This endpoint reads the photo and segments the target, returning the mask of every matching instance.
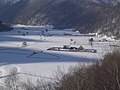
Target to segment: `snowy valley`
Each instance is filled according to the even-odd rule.
[[[55,29],[54,30],[52,26],[32,26],[16,25],[15,27],[14,25],[14,30],[5,32],[0,32],[0,78],[1,76],[0,83],[4,83],[4,77],[5,77],[10,74],[9,73],[11,69],[15,68],[20,76],[21,80],[25,80],[29,79],[33,81],[37,80],[39,78],[44,77],[48,77],[53,78],[58,67],[63,68],[64,68],[65,72],[67,72],[67,71],[70,66],[74,66],[79,64],[79,63],[87,65],[91,64],[99,59],[102,59],[104,54],[111,52],[111,51],[118,42],[119,41],[103,36],[105,37],[95,36],[94,34],[90,34],[84,35],[86,34],[81,34],[78,32],[74,32],[73,29],[65,29],[61,30]],[[97,51],[96,53],[90,52],[79,52],[59,51],[55,51],[47,50],[48,48],[55,47],[63,47],[64,45],[68,45],[72,47],[77,47],[77,48],[81,46],[85,49],[93,49]],[[94,39],[92,47],[89,41],[90,37]]]

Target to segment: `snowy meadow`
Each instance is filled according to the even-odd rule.
[[[3,83],[4,77],[4,76],[9,75],[9,71],[13,68],[17,68],[16,69],[19,75],[20,73],[21,80],[25,80],[29,79],[34,81],[36,79],[42,77],[50,77],[50,78],[54,77],[56,71],[58,67],[63,69],[64,67],[64,71],[67,72],[67,71],[70,66],[74,66],[78,64],[78,63],[85,64],[89,64],[94,63],[97,59],[102,59],[104,54],[111,51],[114,48],[110,46],[118,42],[114,40],[107,37],[100,37],[89,35],[85,35],[78,33],[80,32],[75,32],[74,33],[72,29],[66,29],[62,30],[54,29],[50,26],[28,26],[16,25],[18,26],[14,26],[14,30],[7,32],[0,32],[0,78],[1,76],[0,82]],[[98,51],[96,53],[88,52],[76,52],[62,51],[58,51],[46,50],[52,47],[63,47],[64,45],[68,45],[72,47],[78,47],[82,46],[86,49],[93,49]],[[93,45],[90,44],[89,41],[90,37],[94,39]],[[102,41],[102,40],[106,40],[107,41]],[[37,77],[34,76],[36,75]]]

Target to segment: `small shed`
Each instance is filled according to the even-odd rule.
[[[80,50],[84,50],[84,48],[85,47],[81,46],[77,49]]]
[[[63,49],[70,49],[70,45],[65,45],[64,44]]]
[[[92,38],[89,39],[90,43],[91,42],[95,40]]]

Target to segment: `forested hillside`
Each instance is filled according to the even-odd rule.
[[[22,24],[41,25],[45,25],[47,24],[54,25],[55,28],[74,28],[80,31],[81,33],[98,32],[102,34],[106,34],[110,36],[113,35],[115,35],[120,36],[119,30],[120,28],[120,18],[119,9],[120,7],[119,0],[5,0],[4,2],[0,2],[0,14],[2,18],[2,20],[8,23],[13,23],[17,24],[18,23]]]
[[[8,31],[12,29],[12,28],[6,25],[2,24],[2,21],[0,21],[0,32],[3,31]]]

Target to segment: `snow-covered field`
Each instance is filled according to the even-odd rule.
[[[110,52],[111,50],[110,46],[108,45],[115,43],[115,41],[110,39],[109,38],[108,42],[99,42],[102,38],[95,37],[91,37],[95,40],[93,44],[93,48],[89,43],[89,40],[90,36],[83,36],[77,32],[73,32],[72,29],[60,30],[52,29],[52,27],[46,26],[35,27],[17,26],[14,30],[7,32],[0,32],[0,76],[4,76],[9,74],[9,72],[12,68],[16,68],[18,71],[19,72],[23,73],[27,73],[40,76],[40,75],[46,77],[54,77],[55,73],[56,70],[58,66],[62,68],[64,67],[65,71],[71,66],[74,66],[78,64],[79,63],[91,63],[99,59],[101,59],[106,52]],[[97,51],[97,53],[84,52],[74,52],[54,51],[48,51],[47,49],[51,47],[61,47],[64,45],[69,45],[77,47],[82,46],[87,49],[96,49]],[[26,75],[20,75],[20,76],[25,78],[23,79],[27,79],[30,76]],[[22,46],[23,42],[27,42],[27,46]],[[35,78],[31,76],[30,79]],[[73,39],[73,41],[70,40]]]

